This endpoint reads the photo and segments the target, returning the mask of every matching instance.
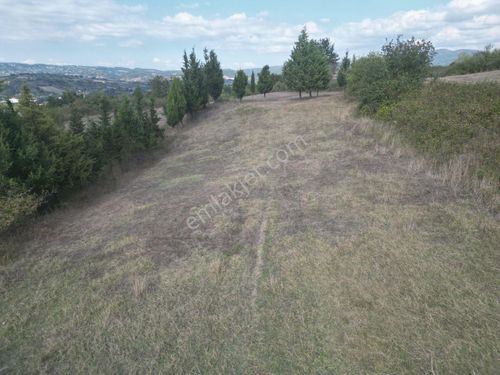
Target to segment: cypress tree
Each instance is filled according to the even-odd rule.
[[[204,67],[207,83],[207,87],[209,95],[216,101],[222,93],[223,88],[224,84],[223,72],[221,68],[220,63],[216,54],[212,49],[209,54],[206,48],[204,51],[205,63]]]
[[[187,106],[187,112],[191,114],[204,108],[208,102],[208,96],[209,96],[205,71],[203,66],[196,56],[194,48],[188,57],[186,52],[184,51],[183,61],[184,60],[182,71],[183,71],[183,82],[184,94]]]
[[[187,104],[183,92],[185,92],[182,87],[182,82],[178,78],[174,78],[171,85],[168,96],[167,101],[167,122],[170,126],[174,126],[180,122],[182,125],[182,120],[187,109]]]
[[[266,93],[271,92],[273,87],[273,84],[271,76],[270,69],[269,65],[265,65],[261,71],[258,75],[258,79],[257,88],[259,92],[260,93],[264,94],[264,98],[266,95]]]
[[[233,82],[233,90],[240,101],[241,102],[246,92],[246,88],[248,83],[248,78],[244,71],[242,70],[238,70],[238,71],[235,78]]]
[[[250,90],[252,94],[255,94],[256,90],[255,76],[254,71],[252,71],[250,85]]]

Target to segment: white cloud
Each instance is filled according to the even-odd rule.
[[[21,62],[25,64],[29,64],[31,65],[36,63],[36,60],[32,59],[33,58],[29,58],[27,59]]]
[[[268,17],[270,13],[266,10],[262,11],[258,13],[257,12],[257,17]]]
[[[153,20],[146,17],[146,7],[141,5],[123,5],[114,0],[91,1],[87,0],[17,0],[14,6],[11,1],[0,0],[0,40],[22,41],[55,40],[78,40],[84,42],[91,42],[95,45],[110,44],[110,40],[120,47],[140,47],[146,39],[176,40],[195,41],[199,46],[210,45],[219,50],[247,50],[262,53],[288,53],[301,28],[306,25],[312,37],[330,36],[339,50],[348,49],[357,53],[364,53],[379,47],[386,38],[392,38],[400,34],[429,39],[438,47],[460,48],[465,47],[480,48],[489,43],[500,44],[500,0],[451,0],[444,6],[395,13],[384,18],[368,19],[340,25],[333,30],[329,27],[330,19],[323,18],[317,23],[311,21],[296,25],[271,21],[266,10],[252,16],[242,13],[235,13],[226,17],[220,16],[206,17],[188,12],[208,3],[180,3],[179,8],[185,9],[175,14],[165,15],[162,19]]]
[[[365,53],[383,44],[386,38],[394,38],[400,34],[406,37],[412,36],[432,41],[435,46],[443,48],[481,48],[489,43],[500,44],[500,0],[454,0],[443,6],[430,9],[414,10],[395,13],[385,18],[371,19],[365,19],[361,21],[348,23],[338,27],[333,31],[332,35],[337,47],[360,53]]]

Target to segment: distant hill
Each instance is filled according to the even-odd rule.
[[[447,66],[455,61],[463,54],[468,55],[472,55],[475,53],[479,52],[478,50],[466,49],[453,50],[447,49],[436,49],[436,55],[433,62],[433,66]]]
[[[19,95],[22,85],[26,84],[29,87],[35,98],[43,100],[50,96],[59,96],[65,91],[74,91],[80,94],[88,94],[99,91],[102,91],[109,95],[118,95],[132,93],[135,88],[139,85],[144,91],[150,87],[147,81],[134,81],[114,79],[84,77],[84,76],[58,74],[50,73],[20,73],[18,74],[11,74],[2,78],[4,85],[3,89],[0,93],[0,98],[8,98]]]
[[[4,76],[24,74],[52,74],[68,76],[76,76],[91,79],[102,79],[115,81],[146,82],[158,75],[167,77],[178,76],[182,74],[181,70],[161,70],[151,69],[116,67],[85,66],[69,65],[30,64],[17,63],[0,63],[0,77]],[[237,74],[235,69],[224,69],[224,76],[233,77]],[[272,73],[281,73],[281,66],[274,66],[270,68]],[[257,75],[261,68],[245,69],[245,72],[250,75],[253,69]]]

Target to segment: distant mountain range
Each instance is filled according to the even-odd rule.
[[[0,77],[5,76],[21,74],[54,74],[68,76],[77,76],[82,78],[111,80],[111,81],[146,82],[158,75],[167,77],[178,76],[182,74],[181,70],[167,70],[167,71],[152,69],[113,67],[85,66],[69,65],[28,64],[18,63],[0,63]],[[224,69],[224,75],[233,78],[236,74],[236,70],[232,69]],[[270,72],[277,73],[281,73],[281,66],[272,66]],[[256,73],[260,72],[260,68],[254,69],[245,69],[246,74],[251,74],[252,70]]]
[[[477,50],[469,49],[450,50],[449,49],[436,49],[436,55],[433,62],[433,65],[438,66],[445,66],[449,65],[458,59],[462,55],[472,55],[480,51]]]

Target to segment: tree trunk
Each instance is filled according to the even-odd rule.
[[[312,91],[309,91],[309,97],[312,97]]]
[[[299,98],[302,98],[302,91],[299,91]]]
[[[266,97],[266,93],[264,93],[264,99]]]

